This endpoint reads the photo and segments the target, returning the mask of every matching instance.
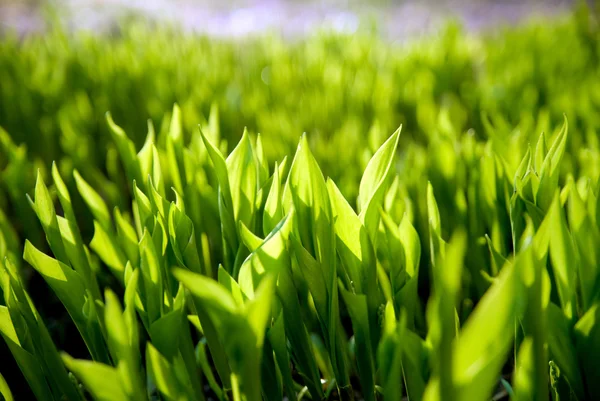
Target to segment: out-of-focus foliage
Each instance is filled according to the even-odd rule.
[[[486,112],[504,137],[518,128],[518,146],[526,146],[549,124],[560,124],[563,113],[569,115],[572,127],[582,131],[569,147],[580,150],[583,144],[597,145],[594,131],[598,126],[598,48],[596,20],[584,12],[577,16],[532,24],[477,38],[468,37],[452,24],[435,37],[393,44],[364,29],[350,36],[323,33],[290,42],[276,36],[238,41],[215,40],[160,26],[154,27],[135,22],[123,25],[108,36],[68,32],[55,23],[47,34],[19,38],[8,35],[0,41],[0,124],[17,143],[26,143],[30,157],[42,158],[47,165],[66,156],[73,165],[105,165],[106,149],[111,146],[103,114],[109,110],[139,148],[145,140],[145,120],[150,117],[158,131],[164,115],[176,101],[182,108],[184,132],[191,132],[215,104],[219,108],[221,133],[230,145],[238,141],[244,128],[264,136],[266,157],[272,162],[293,151],[301,133],[308,132],[317,157],[327,174],[340,181],[343,193],[356,197],[358,179],[370,155],[399,124],[405,124],[404,142],[427,144],[437,139],[440,133],[456,136],[473,127],[478,138],[488,137],[481,113]],[[586,165],[577,153],[569,163]]]
[[[362,399],[488,400],[505,392],[517,400],[599,399],[600,315],[600,166],[597,134],[598,72],[596,20],[584,9],[566,21],[525,27],[478,39],[468,38],[451,26],[439,38],[397,47],[366,33],[347,37],[322,35],[291,44],[271,37],[244,43],[222,42],[133,25],[107,39],[55,31],[44,38],[4,39],[0,45],[0,111],[3,197],[0,218],[0,275],[4,306],[0,306],[0,332],[36,399],[160,400]],[[77,355],[66,353],[36,306],[45,307],[29,284],[37,276],[51,291],[70,334],[83,344]],[[0,395],[11,400],[10,385],[0,375]]]

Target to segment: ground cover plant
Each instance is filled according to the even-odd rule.
[[[451,27],[439,38],[399,49],[368,33],[350,37],[323,35],[290,44],[268,37],[239,46],[160,29],[150,42],[138,24],[116,37],[70,36],[60,29],[43,38],[3,39],[0,45],[0,111],[3,197],[0,218],[0,280],[4,302],[0,309],[0,334],[6,343],[0,392],[5,399],[78,400],[277,400],[281,399],[430,400],[590,400],[599,399],[600,314],[600,169],[598,149],[598,47],[595,15],[583,7],[577,14],[555,24],[533,25],[474,40]]]

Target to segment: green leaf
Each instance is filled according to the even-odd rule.
[[[238,306],[243,306],[247,300],[247,296],[243,293],[240,286],[229,274],[222,266],[219,266],[218,271],[218,282],[229,291]]]
[[[135,201],[133,204],[133,209],[137,233],[138,233],[138,237],[143,237],[144,229],[153,230],[154,226],[154,215],[152,211],[152,206],[150,201],[148,197],[137,187],[137,183],[135,182],[133,183],[134,191],[134,195]]]
[[[389,263],[390,261],[389,271],[390,281],[392,296],[396,310],[399,313],[401,302],[404,306],[410,315],[409,320],[412,323],[414,319],[414,312],[413,310],[417,300],[409,300],[405,303],[401,301],[401,291],[407,284],[411,277],[408,276],[407,267],[408,257],[406,256],[401,236],[400,229],[387,213],[381,210],[382,219],[385,230],[389,252]],[[413,257],[412,253],[409,257]],[[414,265],[410,267],[414,269]]]
[[[427,191],[427,202],[428,218],[430,230],[430,236],[434,235],[441,238],[441,222],[439,210],[437,204],[434,193],[433,187],[430,182],[428,182]]]
[[[121,213],[119,209],[115,208],[114,214],[118,238],[128,261],[130,261],[133,265],[138,266],[140,257],[138,247],[138,238],[135,229],[125,217]]]
[[[524,246],[519,256],[514,263],[514,270],[520,273],[522,281],[526,288],[527,303],[521,322],[525,336],[530,336],[532,340],[533,370],[533,386],[534,400],[548,400],[548,378],[547,333],[549,329],[546,317],[549,300],[549,278],[544,266],[548,247],[547,229],[548,225],[546,220],[535,235],[532,242],[531,236],[527,234]],[[527,231],[532,227],[530,223]]]
[[[584,393],[582,379],[575,345],[571,339],[571,334],[570,323],[559,307],[552,303],[550,303],[547,310],[547,317],[548,331],[547,333],[548,349],[551,361],[552,359],[560,369],[561,373],[565,375],[571,388],[575,393],[578,399],[584,399]]]
[[[580,363],[585,379],[584,379],[587,389],[587,394],[592,399],[596,399],[600,397],[600,383],[594,378],[598,378],[600,374],[600,369],[598,365],[596,357],[600,354],[600,327],[598,323],[600,320],[600,302],[596,301],[584,315],[579,319],[574,328],[575,345]]]
[[[304,379],[309,392],[314,399],[323,399],[323,388],[322,388],[313,348],[311,347],[307,329],[302,318],[300,303],[297,294],[297,290],[294,283],[290,269],[282,269],[280,273],[277,285],[277,295],[282,305],[283,313],[287,318],[284,318],[285,334],[291,345],[290,349],[292,354],[292,358],[296,364],[300,373]]]
[[[374,249],[367,230],[332,180],[328,180],[328,188],[334,214],[336,238],[336,248],[350,281],[349,291],[366,295],[368,314],[371,348],[375,349],[379,340],[380,328],[378,323],[377,310],[379,306],[379,292],[377,286],[377,275]]]
[[[323,271],[326,269],[316,260],[312,256],[293,235],[290,239],[294,255],[296,256],[300,270],[313,300],[315,308],[322,326],[326,329],[329,324],[328,305],[329,301],[327,283]]]
[[[356,343],[356,359],[361,385],[363,395],[367,401],[371,400],[375,400],[375,387],[373,351],[371,347],[370,329],[367,299],[366,295],[360,295],[349,292],[340,287],[340,291],[348,310],[351,320]]]
[[[532,337],[526,337],[521,344],[518,352],[515,370],[514,387],[515,395],[514,399],[517,401],[533,400],[535,395],[535,371],[533,347],[533,341]]]
[[[351,291],[361,294],[365,293],[370,280],[374,279],[376,271],[373,268],[375,257],[373,247],[367,232],[361,221],[332,180],[328,180],[327,184],[334,214],[336,239],[336,248],[346,272],[351,280]]]
[[[210,388],[217,396],[219,400],[223,399],[223,392],[216,380],[213,373],[212,367],[209,363],[206,353],[206,344],[201,341],[197,343],[196,352],[196,359],[202,370],[205,376],[207,381]]]
[[[160,393],[165,400],[176,400],[185,399],[185,394],[182,394],[182,390],[173,374],[172,367],[167,358],[160,354],[152,344],[148,341],[146,349],[146,358],[147,370]]]
[[[379,149],[370,160],[361,179],[358,199],[360,218],[366,228],[373,243],[376,243],[376,236],[379,225],[379,209],[381,206],[387,190],[387,179],[390,173],[399,139],[402,126],[396,131]]]
[[[287,347],[285,333],[284,313],[279,313],[272,326],[267,333],[268,338],[273,350],[280,373],[281,374],[285,393],[290,400],[296,399],[296,394],[294,390],[294,384],[290,368],[290,359]]]
[[[169,202],[165,199],[161,195],[155,186],[153,180],[151,176],[147,176],[147,183],[148,191],[150,195],[149,199],[152,207],[152,209],[155,215],[160,215],[164,219],[168,218],[169,206]]]
[[[277,162],[276,161],[271,185],[264,208],[263,221],[263,232],[265,236],[273,230],[277,224],[283,217],[283,213],[281,187],[281,178]]]
[[[234,270],[235,256],[238,252],[239,242],[234,214],[235,212],[228,170],[228,164],[223,157],[221,153],[206,137],[204,133],[200,131],[201,136],[210,157],[219,185],[218,205],[221,224],[221,230],[223,238],[225,259],[224,262],[225,267],[231,272]],[[236,161],[240,161],[241,158],[236,157]],[[240,148],[240,154],[243,148]]]
[[[571,188],[569,195],[567,214],[569,218],[569,225],[574,243],[579,264],[578,279],[581,290],[581,305],[584,312],[598,298],[598,294],[596,290],[596,284],[600,278],[600,273],[597,268],[600,257],[600,249],[596,246],[600,241],[600,233],[593,221],[590,214],[586,213],[586,208],[584,203],[579,194],[574,182],[570,181],[569,184]],[[590,188],[587,196],[591,199],[593,193]]]
[[[295,210],[297,215],[297,223],[302,245],[323,265],[327,267],[324,271],[326,275],[326,282],[332,284],[335,277],[335,233],[333,227],[332,212],[326,184],[322,173],[316,161],[309,148],[307,139],[305,134],[301,139],[294,158],[288,180]]]
[[[568,133],[568,123],[565,115],[564,118],[564,123],[559,133],[545,157],[539,172],[539,187],[536,192],[535,203],[543,210],[548,210],[558,186],[559,174],[559,166],[565,150]]]
[[[486,233],[485,237],[488,248],[490,252],[492,265],[492,274],[495,276],[498,272],[507,262],[507,260],[496,248],[489,236]]]
[[[403,337],[403,322],[398,325],[395,314],[393,304],[389,301],[386,305],[384,312],[382,341],[379,344],[377,352],[377,359],[383,390],[385,400],[390,400],[402,398],[403,381],[398,379],[402,377],[402,356],[403,348],[401,340]],[[412,393],[408,395],[412,398]]]
[[[263,276],[268,273],[277,274],[283,269],[289,268],[289,256],[287,248],[288,238],[295,224],[295,212],[291,211],[274,229],[244,262],[240,268],[238,280],[241,289],[245,295],[252,298],[256,288],[258,288]]]
[[[255,340],[256,338],[256,347],[260,349],[263,345],[266,329],[271,317],[271,307],[274,296],[275,281],[274,276],[270,275],[263,278],[263,279],[255,294],[255,297],[245,304],[244,310],[251,328],[253,329]]]
[[[518,297],[524,292],[519,275],[514,265],[504,267],[490,288],[484,295],[465,324],[456,343],[456,349],[453,367],[453,376],[461,398],[465,400],[484,399],[490,396],[497,382],[513,341],[515,319],[521,315],[523,300]],[[498,333],[504,333],[499,338]]]
[[[233,297],[224,287],[214,280],[191,272],[180,268],[174,268],[173,274],[185,287],[207,307],[210,314],[216,317],[221,313],[231,314],[235,314],[238,308],[236,303]]]
[[[231,191],[233,209],[232,209],[235,221],[242,221],[248,228],[253,226],[258,183],[259,166],[256,161],[253,148],[247,131],[244,131],[241,139],[237,146],[227,158],[226,163]]]
[[[127,260],[123,252],[118,245],[119,243],[113,234],[109,234],[99,222],[94,221],[94,236],[90,244],[91,247],[105,264],[110,268],[112,273],[118,280],[122,282],[124,278],[124,273],[126,261]]]
[[[184,189],[180,164],[182,161],[182,156],[183,158],[181,143],[177,143],[173,137],[169,136],[166,143],[166,161],[167,159],[166,167],[170,177],[176,190],[182,193]],[[176,119],[172,119],[171,121],[172,125]]]
[[[405,261],[405,270],[409,278],[408,282],[404,286],[397,295],[401,305],[405,306],[407,314],[407,322],[408,328],[412,329],[415,316],[417,314],[418,294],[419,269],[421,254],[421,245],[418,233],[411,223],[406,213],[403,217],[399,227],[400,241],[402,244]]]
[[[469,361],[465,351],[452,346],[455,335],[455,310],[461,285],[464,255],[466,250],[466,236],[463,231],[459,231],[452,237],[446,253],[438,258],[432,267],[433,281],[433,295],[427,305],[427,321],[429,325],[428,340],[432,345],[434,352],[434,376],[427,386],[425,393],[425,399],[436,399],[440,393],[450,399],[463,395],[457,389],[465,382],[470,383],[465,378],[464,382],[460,375],[467,370]],[[432,239],[437,235],[433,229],[430,216],[430,230]],[[484,341],[480,347],[488,346]],[[464,338],[461,334],[460,341]]]
[[[92,293],[95,299],[101,299],[100,290],[94,273],[92,270],[79,228],[77,224],[77,219],[73,210],[69,193],[59,173],[55,163],[53,163],[52,170],[52,174],[60,202],[64,212],[64,219],[57,216],[58,222],[63,244],[67,255],[72,266],[82,277],[86,281],[86,286]],[[56,257],[57,253],[53,251]]]
[[[147,122],[148,132],[144,144],[140,150],[137,154],[137,159],[139,160],[140,172],[141,176],[145,177],[152,174],[153,168],[154,157],[155,147],[154,145],[156,138],[154,127],[151,119],[148,119]]]
[[[359,211],[365,209],[371,201],[371,200],[385,180],[391,166],[399,138],[402,127],[400,127],[392,135],[378,150],[370,160],[361,179],[359,193]]]
[[[138,286],[140,271],[139,269],[135,269],[130,276],[126,278],[126,285],[124,297],[124,302],[125,308],[124,317],[128,331],[129,341],[130,344],[139,344],[139,339],[138,324],[136,314],[136,302],[139,302],[138,293]]]
[[[217,371],[221,380],[226,388],[230,388],[230,367],[226,355],[224,347],[219,336],[219,329],[223,329],[221,320],[236,313],[237,306],[233,297],[229,294],[225,288],[213,280],[183,269],[175,268],[173,272],[174,277],[190,290],[196,301],[195,306],[198,317],[209,347]]]
[[[90,209],[95,219],[106,231],[110,232],[112,229],[112,225],[111,216],[109,210],[101,196],[81,177],[76,169],[73,174],[75,179],[78,190],[87,205]]]
[[[62,357],[65,364],[70,371],[82,382],[85,387],[91,394],[95,400],[102,401],[124,401],[130,399],[122,387],[118,370],[110,366],[101,363],[84,360],[75,359],[64,353]]]
[[[16,333],[7,307],[0,305],[0,333],[4,339],[7,345],[14,357],[20,369],[38,400],[53,400],[52,393],[45,378],[38,360],[29,352],[22,348]]]
[[[106,114],[106,119],[109,127],[109,131],[117,148],[127,175],[129,183],[135,181],[142,182],[143,178],[133,142],[128,138],[123,129],[115,124],[109,111]]]
[[[559,201],[557,193],[550,207],[549,215],[550,223],[549,229],[553,233],[550,237],[549,252],[557,288],[563,310],[568,320],[575,318],[576,309],[575,286],[578,268],[573,241],[567,227],[566,219]]]
[[[240,220],[238,223],[238,228],[240,235],[242,241],[247,248],[252,252],[253,252],[262,245],[263,241],[261,238],[256,235]]]
[[[162,316],[157,320],[151,324],[149,333],[153,344],[160,352],[163,355],[170,359],[174,357],[178,351],[179,347],[179,338],[178,334],[183,326],[183,315],[181,310],[175,310]]]
[[[200,273],[204,270],[198,252],[194,225],[192,221],[176,203],[171,203],[169,211],[168,227],[171,246],[179,263],[194,272]],[[207,270],[204,272],[208,275],[209,271]],[[206,269],[210,267],[205,266]]]
[[[154,347],[152,343],[148,342],[146,349],[146,359],[147,369],[158,389],[165,400],[176,401],[186,399],[191,399],[195,396],[189,393],[186,387],[186,383],[181,383],[181,378],[177,376],[175,368],[168,358],[163,355]]]
[[[128,327],[128,323],[124,315],[119,302],[115,294],[108,289],[105,293],[106,305],[104,312],[104,317],[107,330],[107,342],[113,359],[119,368],[119,373],[122,390],[127,394],[129,399],[140,400],[144,399],[143,383],[139,369],[141,360],[137,343],[131,343],[131,338],[138,339],[130,334],[133,327]],[[134,320],[132,324],[138,324]]]
[[[146,229],[140,241],[141,269],[142,284],[145,291],[145,306],[150,324],[157,320],[162,314],[164,306],[163,299],[164,295],[163,291],[164,287],[163,283],[161,266],[157,249],[152,237]]]
[[[53,253],[57,259],[64,263],[68,263],[69,260],[64,247],[60,231],[54,206],[48,190],[42,179],[40,172],[38,172],[35,189],[35,201],[34,208],[46,235],[47,240]]]
[[[263,183],[267,181],[269,173],[268,161],[266,157],[261,135],[258,133],[256,139],[256,158],[258,163],[259,169],[259,186],[262,186]],[[275,167],[275,171],[277,171],[277,164]]]
[[[6,381],[2,375],[0,373],[0,394],[4,399],[4,401],[13,401],[13,397],[9,387]]]
[[[290,191],[297,217],[297,225],[301,244],[314,259],[323,267],[320,271],[327,290],[326,294],[319,294],[318,297],[326,296],[326,306],[320,310],[323,333],[332,362],[338,386],[343,389],[349,385],[349,381],[346,363],[345,351],[340,341],[339,309],[337,291],[337,276],[335,238],[332,212],[327,187],[321,171],[308,146],[306,134],[301,139],[297,149],[288,179]]]
[[[17,274],[16,266],[7,259],[3,262],[5,269],[1,270],[4,296],[12,324],[1,327],[5,339],[17,361],[24,360],[20,367],[32,386],[35,395],[38,388],[38,380],[40,379],[49,386],[51,393],[41,398],[66,396],[67,398],[76,400],[80,398],[74,384],[70,379],[53,342],[41,318],[30,299],[24,290],[20,279]],[[13,347],[14,341],[18,343],[18,347]],[[38,366],[41,370],[41,374],[38,374]],[[31,365],[36,367],[33,371]],[[30,376],[37,374],[35,378]]]
[[[535,156],[534,165],[536,172],[540,172],[542,168],[543,162],[548,151],[547,146],[545,133],[542,132],[537,142],[535,152]]]
[[[200,133],[213,165],[219,184],[219,188],[225,204],[225,207],[229,210],[233,211],[233,204],[228,172],[228,167],[221,153],[212,143],[200,129]]]
[[[419,336],[410,330],[406,330],[400,339],[404,344],[402,347],[402,368],[406,385],[406,389],[410,399],[418,400],[423,399],[426,387],[425,383],[426,373],[425,367],[429,358],[426,352],[426,344]]]
[[[24,259],[39,272],[63,304],[71,316],[75,323],[79,325],[83,323],[82,309],[86,298],[84,283],[79,274],[61,262],[44,254],[36,248],[28,241],[25,242]]]
[[[282,385],[281,374],[277,367],[276,360],[274,356],[273,349],[268,341],[263,344],[263,352],[261,358],[261,390],[263,399],[271,400],[283,399],[283,389]]]

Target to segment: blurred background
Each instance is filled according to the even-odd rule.
[[[598,52],[596,8],[584,1],[534,0],[351,1],[239,0],[0,0],[0,124],[16,144],[25,144],[30,158],[48,166],[54,160],[86,170],[90,160],[106,170],[106,152],[111,150],[104,115],[108,110],[140,149],[146,137],[146,120],[150,119],[156,128],[167,123],[174,102],[182,107],[184,126],[189,135],[214,107],[219,110],[221,132],[229,144],[236,143],[245,127],[266,137],[270,146],[264,151],[272,162],[293,151],[301,132],[309,133],[326,173],[335,178],[357,163],[354,153],[330,155],[327,148],[343,142],[361,147],[369,137],[369,149],[361,160],[402,123],[406,126],[402,140],[426,144],[438,133],[440,117],[449,120],[445,126],[457,135],[471,128],[482,139],[485,135],[481,114],[483,110],[510,125],[533,124],[539,113],[548,113],[550,123],[560,123],[563,113],[572,113],[573,124],[596,125],[587,110],[593,104]],[[350,182],[341,189],[352,198],[356,188]],[[379,134],[365,135],[374,129]]]
[[[43,29],[47,22],[43,16],[49,5],[60,11],[61,20],[74,29],[82,29],[100,32],[110,28],[122,15],[135,14],[148,18],[171,22],[181,28],[220,37],[235,37],[274,31],[286,36],[296,37],[310,32],[319,27],[326,27],[345,32],[355,31],[361,21],[366,19],[376,24],[381,32],[394,40],[434,32],[448,19],[457,19],[468,31],[476,32],[503,24],[514,24],[533,17],[538,18],[564,13],[573,6],[576,0],[445,0],[403,1],[381,0],[362,1],[352,0],[341,1],[331,0],[258,0],[252,1],[230,0],[220,1],[198,0],[24,0],[0,0],[0,23],[3,30],[15,30],[22,34]]]

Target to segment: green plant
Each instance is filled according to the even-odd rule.
[[[556,396],[592,400],[598,393],[593,379],[598,372],[593,359],[598,346],[597,301],[598,272],[593,249],[598,248],[597,197],[593,187],[577,187],[571,177],[561,189],[558,172],[567,139],[567,122],[548,147],[542,134],[534,152],[527,152],[515,172],[486,145],[476,151],[483,164],[488,157],[497,162],[491,185],[467,184],[477,199],[499,196],[494,187],[514,188],[492,225],[508,217],[509,227],[488,238],[490,263],[476,269],[465,261],[475,245],[460,225],[447,243],[433,185],[423,185],[427,208],[395,214],[402,178],[393,171],[400,130],[393,134],[373,156],[362,174],[356,212],[331,179],[325,179],[309,147],[307,136],[302,137],[289,168],[285,158],[271,170],[263,156],[261,138],[246,134],[226,158],[219,149],[220,138],[213,126],[202,126],[185,144],[178,119],[172,119],[163,147],[157,147],[151,127],[144,147],[137,154],[133,144],[108,114],[107,118],[133,201],[129,209],[112,208],[75,170],[75,186],[93,216],[95,235],[89,244],[83,242],[69,191],[56,164],[52,168],[53,186],[49,189],[39,173],[31,203],[54,256],[48,256],[26,241],[24,259],[37,270],[61,301],[88,348],[92,360],[76,359],[57,351],[21,280],[14,255],[6,258],[1,281],[6,303],[2,310],[2,333],[37,399],[85,398],[88,393],[95,399],[206,399],[206,387],[218,399],[249,400],[290,398],[397,399],[404,393],[411,399],[488,399],[498,386],[504,369],[514,369],[511,392],[521,399],[548,399],[548,383]],[[124,290],[122,303],[112,290],[99,290],[100,260]],[[426,304],[417,292],[424,265],[434,291]],[[428,221],[427,236],[415,229],[416,221]],[[472,291],[480,295],[475,306],[465,303]],[[57,198],[64,215],[57,215],[53,195]],[[464,209],[464,220],[480,211]],[[496,245],[511,237],[513,244]]]
[[[473,39],[451,25],[440,37],[398,47],[367,33],[352,36],[320,35],[289,44],[273,37],[239,43],[209,40],[162,27],[152,31],[135,23],[122,26],[121,36],[97,37],[55,29],[46,36],[0,39],[0,125],[1,186],[0,199],[0,279],[4,303],[0,307],[0,333],[36,399],[163,400],[256,400],[297,399],[416,400],[561,399],[592,400],[600,397],[596,359],[600,354],[599,312],[600,182],[597,106],[598,70],[596,16],[584,10],[553,25],[533,24]],[[8,400],[24,391],[5,360],[0,378],[0,394]],[[138,129],[147,117],[147,130]]]

